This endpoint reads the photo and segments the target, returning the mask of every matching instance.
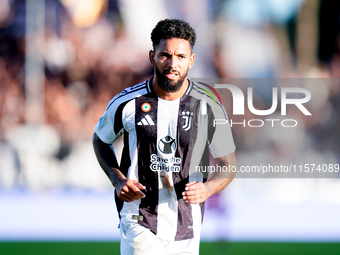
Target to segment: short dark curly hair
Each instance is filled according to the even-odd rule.
[[[176,19],[165,19],[160,21],[159,21],[155,27],[152,31],[151,36],[152,43],[154,49],[160,42],[163,39],[177,38],[184,39],[190,42],[191,47],[192,49],[196,41],[196,34],[194,29],[186,22],[182,20]]]

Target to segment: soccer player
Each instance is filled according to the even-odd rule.
[[[159,22],[150,34],[154,49],[149,52],[149,59],[154,68],[154,75],[151,79],[126,89],[111,100],[95,128],[93,144],[98,161],[115,188],[115,199],[120,218],[121,254],[199,254],[200,229],[204,210],[204,203],[207,198],[223,190],[233,180],[233,173],[229,171],[217,171],[232,166],[236,167],[235,148],[229,124],[215,125],[215,119],[227,119],[226,113],[217,96],[209,86],[193,82],[187,78],[188,70],[192,67],[195,57],[192,51],[196,38],[195,30],[186,22],[175,19],[166,19]],[[124,146],[120,165],[118,165],[112,146],[116,139],[124,133]],[[202,167],[209,165],[209,151],[216,162],[216,168],[207,175]]]

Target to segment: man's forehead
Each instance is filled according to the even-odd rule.
[[[174,49],[184,51],[190,51],[191,53],[191,46],[188,40],[187,40],[180,38],[171,38],[167,39],[161,39],[159,44],[155,47],[155,50],[159,51],[163,51],[174,50]]]

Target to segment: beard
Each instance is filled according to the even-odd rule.
[[[166,73],[169,72],[174,71],[170,69],[166,69],[161,73],[157,66],[155,66],[155,72],[159,86],[166,92],[175,92],[179,91],[182,86],[185,79],[186,79],[189,68],[186,71],[183,75],[179,75],[181,74],[179,72],[175,72],[178,74],[179,78],[177,82],[174,81],[169,79],[166,77]]]

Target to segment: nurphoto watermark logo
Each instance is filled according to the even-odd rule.
[[[281,87],[281,115],[286,117],[287,113],[287,105],[293,105],[297,107],[304,115],[312,115],[303,104],[308,102],[311,98],[311,92],[305,88]],[[243,125],[244,128],[247,124],[250,127],[261,127],[268,123],[273,128],[278,121],[283,127],[294,127],[298,125],[297,120],[293,119],[282,119],[284,120],[277,119],[268,118],[264,119],[251,119],[247,121],[245,119],[241,122],[234,122],[233,119],[228,120],[226,119],[214,119],[214,126],[222,124],[230,123],[231,127],[234,125]],[[278,106],[278,88],[273,86],[272,91],[272,104],[270,108],[261,110],[255,108],[253,100],[253,88],[248,86],[247,91],[247,104],[249,111],[255,115],[262,116],[267,116],[273,114],[277,110]],[[231,92],[233,100],[233,115],[244,115],[245,113],[244,107],[245,103],[245,98],[243,93],[241,89],[234,85],[228,84],[215,84],[215,88],[227,89]],[[288,95],[290,93],[300,93],[304,98],[289,98]]]
[[[232,135],[236,150],[237,168],[218,166],[214,160],[203,162],[198,162],[202,152],[197,150],[193,158],[194,166],[190,169],[192,176],[207,176],[210,172],[235,173],[237,178],[340,178],[339,161],[338,152],[340,148],[338,141],[340,134],[338,126],[340,119],[337,115],[340,79],[290,78],[209,78],[205,79],[190,79],[202,85],[204,91],[198,91],[206,101],[200,104],[196,112],[200,115],[202,120],[209,119],[211,125],[206,132],[196,133],[192,131],[191,136],[194,141],[198,135],[202,136],[202,140],[208,140],[209,149],[213,151],[217,148],[228,148],[229,144],[225,137]],[[218,109],[223,109],[224,114],[211,114],[213,108]],[[215,131],[218,135],[217,140],[209,141]]]

